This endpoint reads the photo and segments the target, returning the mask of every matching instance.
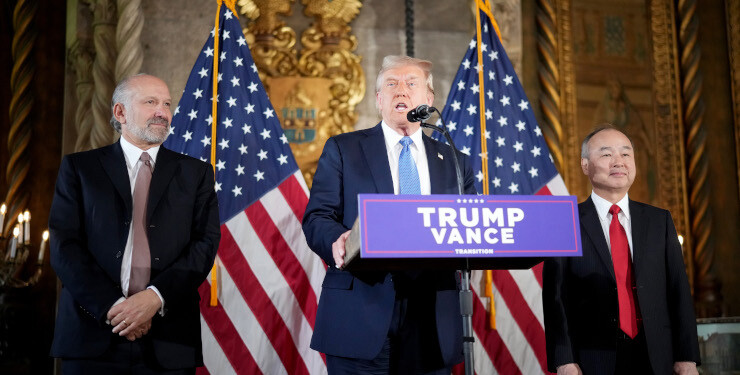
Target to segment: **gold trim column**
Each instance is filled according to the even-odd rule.
[[[32,129],[33,123],[30,116],[34,103],[34,97],[31,85],[35,70],[35,63],[32,56],[33,49],[36,38],[36,32],[33,23],[37,8],[36,0],[19,0],[15,6],[12,19],[14,32],[12,43],[12,49],[13,67],[11,72],[10,83],[12,95],[9,107],[10,127],[8,135],[8,143],[9,159],[6,171],[6,180],[8,184],[8,191],[5,198],[8,209],[4,228],[0,228],[3,234],[8,232],[16,222],[15,218],[27,206],[29,199],[29,189],[25,185],[30,167],[29,143],[32,136]]]
[[[144,22],[144,16],[141,9],[141,0],[117,0],[117,6],[119,15],[116,30],[116,39],[118,52],[115,67],[115,78],[117,82],[129,76],[139,73],[143,62],[143,53],[140,41],[140,37]]]
[[[683,102],[683,115],[686,132],[686,150],[688,158],[689,204],[691,215],[691,229],[693,241],[693,254],[695,278],[694,289],[698,317],[720,316],[722,300],[719,284],[713,268],[714,254],[713,242],[711,238],[712,226],[711,210],[709,205],[708,158],[706,151],[706,131],[703,122],[705,108],[702,96],[702,72],[700,66],[701,54],[698,38],[699,21],[696,12],[697,4],[696,0],[678,0],[677,5],[679,29],[680,70],[681,74]]]
[[[89,45],[88,40],[84,39],[77,39],[70,49],[68,59],[71,66],[75,73],[76,77],[75,87],[76,99],[75,123],[77,138],[74,151],[81,151],[89,149],[91,132],[94,125],[94,119],[92,113],[91,106],[94,89],[94,84],[92,76],[92,69],[94,58],[94,52]]]
[[[725,0],[725,4],[728,34],[728,53],[730,62],[731,84],[734,120],[735,140],[735,146],[737,166],[738,187],[740,193],[740,2],[733,0]]]
[[[109,123],[111,114],[110,103],[115,84],[114,74],[116,54],[115,22],[116,18],[116,6],[112,0],[85,0],[93,13],[93,39],[96,53],[92,71],[95,92],[92,101],[92,109],[94,121],[91,131],[89,148],[97,148],[111,143],[114,139],[114,132]]]

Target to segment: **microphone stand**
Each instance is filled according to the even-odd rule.
[[[461,276],[461,286],[459,294],[462,321],[463,325],[463,347],[465,375],[474,375],[474,355],[473,351],[474,339],[472,323],[473,307],[473,296],[470,287],[470,278],[471,272],[468,258],[465,258],[465,268],[458,271]],[[431,129],[444,135],[445,138],[452,149],[453,160],[456,172],[458,191],[459,195],[464,195],[464,187],[463,178],[458,158],[458,151],[448,131],[439,111],[434,109],[438,113],[442,122],[442,127],[421,122],[421,127]]]

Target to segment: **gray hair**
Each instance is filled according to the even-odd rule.
[[[382,80],[384,75],[388,70],[404,66],[412,65],[421,69],[424,73],[426,77],[426,85],[430,93],[434,94],[433,83],[433,76],[431,71],[432,67],[432,63],[429,61],[402,55],[389,55],[384,58],[380,71],[378,73],[376,80],[376,93],[380,92],[383,83]]]
[[[131,85],[132,80],[137,77],[149,75],[144,73],[140,73],[125,78],[119,82],[114,90],[111,101],[111,116],[110,123],[116,132],[121,133],[121,124],[115,117],[114,108],[117,103],[123,104],[124,108],[129,108],[130,106],[133,95],[133,91]]]
[[[582,143],[581,148],[581,158],[588,159],[589,155],[588,144],[591,139],[598,133],[607,130],[612,130],[617,131],[623,134],[630,142],[634,150],[634,144],[631,138],[625,133],[617,128],[613,125],[609,123],[603,123],[596,126],[597,127],[585,137]]]

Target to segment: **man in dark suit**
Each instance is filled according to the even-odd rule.
[[[217,198],[214,189],[213,169],[207,164],[161,147],[169,132],[171,98],[166,84],[157,77],[137,74],[122,81],[113,94],[111,123],[121,135],[119,142],[94,150],[67,155],[61,164],[50,215],[51,247],[51,263],[62,283],[54,339],[50,355],[62,358],[62,373],[69,374],[190,374],[202,363],[198,287],[211,269],[220,238]]]
[[[583,256],[571,258],[554,258],[545,262],[544,269],[543,299],[548,367],[559,374],[696,374],[699,355],[694,309],[677,234],[669,211],[628,199],[628,191],[636,175],[633,144],[625,134],[609,125],[597,129],[587,136],[582,143],[581,168],[590,179],[593,189],[591,197],[579,205]]]
[[[455,271],[418,271],[390,272],[386,271],[350,272],[343,270],[346,239],[358,213],[357,193],[412,194],[456,194],[457,186],[451,148],[430,138],[422,133],[419,122],[412,123],[407,120],[407,112],[421,104],[432,105],[433,97],[431,62],[403,56],[387,56],[376,80],[376,106],[380,111],[383,121],[375,127],[331,137],[326,143],[315,174],[309,202],[303,220],[303,229],[309,245],[324,261],[328,267],[322,288],[311,348],[326,354],[329,374],[420,374],[449,373],[450,367],[462,361],[462,329]],[[459,153],[464,173],[466,193],[475,194],[472,170],[466,157]]]

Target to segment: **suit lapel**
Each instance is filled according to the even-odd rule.
[[[132,212],[132,202],[131,187],[125,158],[119,142],[116,142],[108,147],[104,148],[99,159],[102,165],[104,170],[111,180],[115,188],[125,205],[127,212]]]
[[[641,273],[637,271],[641,265],[641,261],[647,248],[646,243],[647,226],[649,225],[648,221],[645,216],[642,207],[638,205],[633,201],[629,199],[629,205],[631,220],[632,242],[632,260],[635,277]]]
[[[167,149],[162,146],[158,153],[150,185],[149,194],[147,205],[147,219],[151,218],[152,213],[165,192],[166,188],[173,176],[176,170],[177,164],[174,157],[174,152]]]
[[[422,137],[424,143],[429,172],[431,188],[431,194],[448,194],[451,192],[443,191],[445,186],[441,172],[445,170],[444,159],[441,159],[439,155],[444,155],[434,142],[428,136],[424,135]],[[448,164],[452,162],[451,160],[447,160]]]
[[[614,268],[612,260],[595,206],[590,197],[579,207],[581,223],[597,252],[599,257],[607,268],[612,278],[615,279]]]
[[[385,142],[382,129],[380,123],[373,128],[369,129],[366,133],[366,139],[360,142],[364,157],[372,175],[378,193],[385,194],[393,194],[394,192]]]

